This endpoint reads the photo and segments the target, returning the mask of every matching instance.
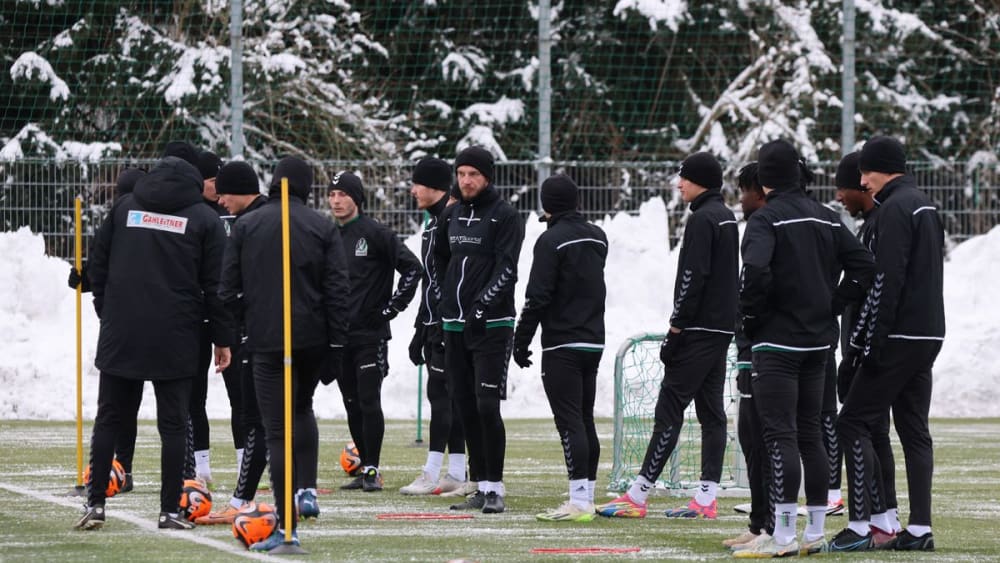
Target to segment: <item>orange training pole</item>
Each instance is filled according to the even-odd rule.
[[[292,362],[290,264],[290,243],[288,178],[281,178],[282,265],[283,287],[284,385],[284,456],[285,461],[284,490],[284,514],[287,520],[296,518],[292,509],[292,410],[291,406],[292,382]],[[291,543],[292,537],[292,519],[282,523],[285,527],[285,543]]]
[[[83,489],[83,437],[82,414],[82,281],[76,286],[75,299],[76,312],[75,321],[76,356],[76,445],[77,479],[76,484],[78,491]],[[74,201],[75,225],[75,267],[78,274],[82,269],[82,238],[81,199],[78,195]]]

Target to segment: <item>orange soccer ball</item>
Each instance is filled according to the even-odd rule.
[[[116,458],[112,463],[108,484],[105,493],[107,498],[113,497],[119,492],[124,485],[126,478],[126,474],[122,465]],[[91,467],[89,464],[84,471],[83,476],[84,485],[89,486],[91,482]]]
[[[233,536],[248,548],[255,543],[265,540],[273,534],[278,526],[278,517],[274,507],[266,503],[256,503],[252,502],[241,507],[233,521],[232,528]]]

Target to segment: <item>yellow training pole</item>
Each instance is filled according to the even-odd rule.
[[[75,325],[76,349],[76,446],[77,476],[76,487],[77,491],[83,491],[83,437],[82,414],[82,281],[76,286],[75,299],[76,310]],[[82,238],[81,199],[78,195],[74,201],[75,225],[75,268],[79,274],[82,269]]]
[[[291,406],[292,392],[292,363],[290,265],[290,242],[288,178],[281,178],[281,208],[283,299],[284,373],[284,456],[285,461],[284,490],[285,540],[286,544],[291,543],[292,535],[292,523],[295,516],[292,510],[292,410]]]

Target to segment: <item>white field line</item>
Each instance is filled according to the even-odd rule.
[[[156,522],[144,519],[136,514],[129,511],[117,509],[113,511],[105,511],[106,517],[122,520],[134,525],[143,530],[159,534],[163,537],[188,541],[252,560],[269,561],[274,561],[274,557],[269,557],[263,554],[248,551],[229,543],[181,531],[167,531],[159,530]],[[81,505],[79,500],[72,500],[28,489],[11,484],[0,482],[0,488],[15,494],[29,497],[56,505],[78,509]]]

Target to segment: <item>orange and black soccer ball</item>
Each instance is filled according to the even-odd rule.
[[[184,481],[181,495],[179,503],[180,510],[186,519],[193,522],[199,517],[206,516],[210,513],[212,505],[212,498],[211,494],[202,482],[194,479],[188,479]]]
[[[122,465],[117,459],[113,459],[112,466],[109,475],[109,479],[105,494],[107,498],[115,496],[125,484],[126,474]],[[89,487],[91,480],[91,466],[89,465],[84,469],[83,478],[84,485]]]
[[[242,506],[232,522],[232,535],[248,548],[255,543],[265,540],[273,534],[278,526],[278,516],[273,506],[266,503],[258,503],[252,502]]]
[[[362,469],[359,452],[354,442],[348,442],[345,446],[340,455],[340,464],[343,469],[348,475],[353,476],[357,475]]]

